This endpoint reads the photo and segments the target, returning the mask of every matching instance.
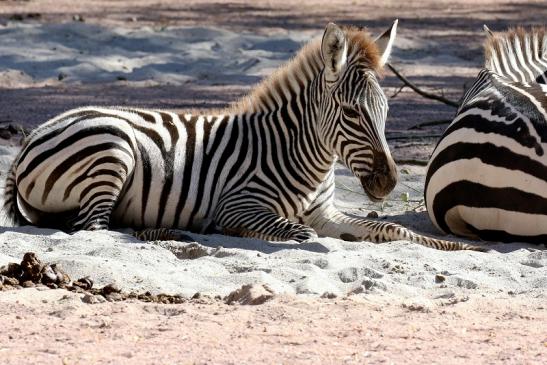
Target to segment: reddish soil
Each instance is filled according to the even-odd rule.
[[[0,363],[5,364],[89,364],[94,363],[131,364],[158,364],[173,363],[196,364],[381,364],[459,364],[474,363],[541,364],[547,356],[546,312],[544,303],[517,297],[509,300],[477,299],[452,304],[448,301],[431,306],[413,303],[385,304],[357,299],[324,299],[278,298],[257,306],[224,304],[214,300],[173,305],[164,305],[130,302],[83,304],[76,294],[55,290],[36,293],[34,289],[26,289],[16,296],[11,292],[0,297],[2,322],[0,337]]]

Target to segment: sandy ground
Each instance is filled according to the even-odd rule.
[[[446,302],[433,307],[409,302],[398,305],[358,299],[310,299],[282,297],[258,306],[230,306],[214,301],[206,301],[175,305],[162,305],[124,302],[120,303],[83,304],[77,295],[55,290],[37,293],[35,289],[26,289],[20,293],[10,292],[0,296],[2,323],[0,335],[0,358],[3,364],[83,364],[100,363],[123,364],[257,364],[466,364],[470,363],[491,364],[503,363],[520,364],[543,364],[547,353],[547,338],[544,325],[547,320],[544,301],[491,298],[455,303]]]
[[[523,245],[493,245],[494,253],[441,253],[401,242],[380,246],[321,239],[317,246],[294,249],[276,243],[189,235],[191,243],[137,243],[124,233],[106,232],[68,236],[61,232],[22,228],[0,231],[0,264],[19,260],[24,252],[34,250],[44,259],[61,263],[73,277],[92,275],[97,283],[117,282],[124,290],[147,290],[180,293],[190,297],[196,292],[224,296],[245,283],[266,283],[276,292],[273,299],[259,306],[229,305],[207,298],[178,305],[161,305],[136,302],[84,304],[80,295],[60,290],[23,290],[0,292],[0,314],[3,320],[0,335],[0,364],[83,363],[317,363],[542,363],[547,354],[546,308],[547,258],[545,250]],[[547,16],[547,5],[541,1],[406,1],[362,2],[304,0],[294,4],[278,1],[204,1],[146,0],[75,2],[69,0],[17,1],[0,1],[0,126],[11,124],[31,128],[66,109],[87,104],[152,106],[171,109],[223,107],[240,96],[271,69],[288,59],[303,41],[320,34],[327,21],[368,26],[376,34],[398,17],[401,24],[392,62],[419,85],[457,100],[482,63],[482,23],[497,31],[512,25],[542,24]],[[386,133],[396,159],[426,160],[444,126],[407,130],[417,123],[450,118],[454,108],[418,97],[388,72],[382,82],[391,107]],[[337,171],[337,203],[343,210],[361,215],[373,210],[420,231],[435,234],[422,205],[423,166],[400,165],[401,182],[385,205],[369,204],[346,169]],[[1,140],[0,163],[2,174],[18,145],[19,133],[9,140]],[[189,260],[189,247],[204,254]],[[447,279],[441,283],[434,281],[438,274]],[[408,192],[408,203],[399,197]],[[335,299],[319,298],[326,293]]]

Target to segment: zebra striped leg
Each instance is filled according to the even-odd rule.
[[[154,228],[150,229],[146,229],[139,231],[134,232],[134,236],[138,239],[144,241],[161,241],[165,240],[184,241],[188,241],[192,242],[194,241],[191,237],[187,235],[182,231],[174,229],[162,228]]]
[[[126,171],[131,169],[118,169],[114,167],[116,174],[112,174],[111,170],[104,169],[105,174],[95,174],[91,183],[87,183],[87,185],[80,194],[80,209],[76,218],[70,222],[73,231],[80,230],[95,230],[108,229],[112,212],[120,196],[124,184],[127,178]]]
[[[95,230],[108,229],[112,211],[117,200],[121,189],[106,190],[108,191],[92,192],[85,196],[84,197],[78,215],[71,223],[73,231],[81,229],[86,230]]]
[[[235,210],[227,209],[223,210],[223,214],[217,218],[218,224],[222,227],[225,234],[229,235],[275,241],[283,241],[292,240],[300,242],[317,239],[317,233],[310,227],[297,223],[292,222],[274,213],[261,207],[254,209],[239,209]]]
[[[307,222],[321,235],[338,238],[349,241],[367,241],[375,243],[379,243],[400,240],[407,240],[428,247],[446,251],[463,250],[486,251],[484,248],[459,242],[454,242],[428,237],[415,233],[408,229],[400,225],[393,223],[368,220],[361,218],[347,216],[332,206],[327,209],[318,212],[314,212],[314,215],[304,217],[304,221]]]

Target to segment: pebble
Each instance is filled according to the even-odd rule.
[[[35,287],[35,285],[32,281],[28,280],[26,282],[25,280],[22,284],[21,283],[22,287],[26,288],[30,288]]]
[[[100,295],[86,294],[81,298],[82,302],[89,304],[93,304],[102,303],[106,301],[106,299],[102,296]]]
[[[379,216],[377,212],[375,211],[370,211],[367,215],[368,218],[378,218]]]
[[[435,282],[437,283],[441,283],[445,281],[446,279],[446,277],[445,276],[440,274],[436,274],[435,277]]]
[[[116,292],[112,292],[112,293],[106,295],[106,300],[110,302],[120,301],[124,299],[121,294]]]
[[[120,293],[121,291],[121,290],[115,283],[111,283],[105,286],[104,286],[102,290],[103,294],[107,295],[113,293]]]

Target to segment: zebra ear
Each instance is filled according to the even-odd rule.
[[[380,66],[384,66],[387,62],[391,53],[393,44],[396,37],[396,33],[398,22],[397,18],[393,23],[391,27],[375,39],[375,42],[379,50],[381,56],[380,59]]]
[[[347,43],[345,35],[342,29],[332,22],[327,25],[323,35],[321,47],[321,53],[327,75],[327,76],[336,77],[346,64],[347,56]]]

